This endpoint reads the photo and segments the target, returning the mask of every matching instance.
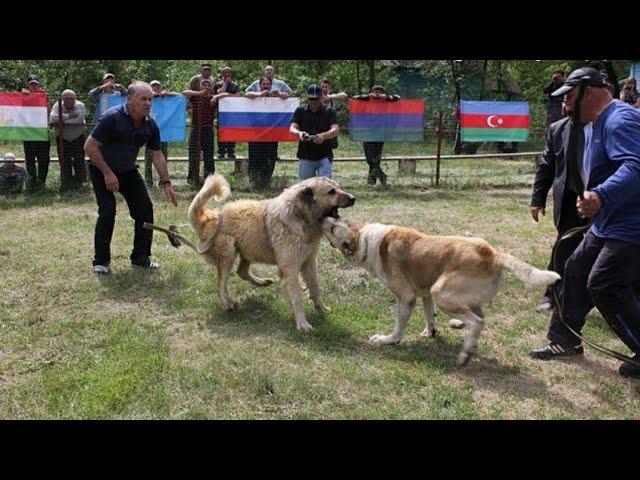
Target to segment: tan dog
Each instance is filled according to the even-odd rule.
[[[352,206],[356,200],[354,196],[340,189],[337,183],[324,177],[315,177],[297,184],[285,190],[276,198],[261,201],[243,200],[226,204],[219,210],[205,209],[207,202],[213,197],[220,202],[230,196],[230,188],[223,176],[216,174],[207,178],[202,188],[192,201],[189,210],[190,223],[204,245],[201,249],[206,259],[217,267],[218,294],[225,309],[234,309],[238,304],[230,298],[227,289],[227,281],[236,256],[240,255],[240,262],[237,272],[239,277],[257,286],[267,286],[274,280],[257,278],[248,270],[252,262],[278,265],[278,271],[293,307],[297,329],[308,330],[312,328],[305,318],[299,279],[301,273],[316,309],[322,313],[327,310],[320,297],[316,268],[316,256],[322,236],[322,219],[327,216],[338,217],[338,208]]]
[[[427,324],[421,335],[427,337],[435,336],[436,331],[433,300],[445,312],[461,320],[469,328],[470,333],[459,356],[459,365],[465,365],[473,352],[484,323],[481,306],[495,296],[500,286],[504,269],[510,271],[528,285],[539,288],[555,283],[561,276],[551,271],[542,271],[508,254],[496,252],[484,239],[453,236],[428,236],[416,230],[390,225],[374,224],[363,224],[355,221],[326,218],[323,222],[323,229],[332,246],[338,249],[352,264],[363,267],[383,282],[397,296],[397,318],[393,332],[389,335],[374,335],[369,340],[376,344],[399,344],[418,297],[422,297]]]

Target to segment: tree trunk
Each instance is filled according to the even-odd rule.
[[[369,71],[369,89],[371,90],[375,84],[375,60],[370,60],[368,61]]]
[[[360,61],[356,60],[355,62],[356,72],[356,79],[358,90],[357,90],[359,94],[362,93],[362,87],[360,75]]]

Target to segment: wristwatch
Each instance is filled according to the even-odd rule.
[[[159,182],[159,186],[163,186],[169,184],[167,185],[171,185],[171,181],[167,179],[168,180],[160,180]]]

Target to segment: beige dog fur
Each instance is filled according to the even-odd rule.
[[[556,272],[540,270],[508,254],[497,252],[484,239],[453,236],[430,236],[412,229],[390,225],[360,223],[350,220],[327,218],[323,221],[323,229],[332,246],[338,249],[352,264],[363,267],[390,288],[397,298],[397,318],[393,332],[389,335],[374,335],[369,340],[376,344],[394,344],[400,342],[418,296],[422,298],[427,325],[421,336],[432,337],[436,332],[433,300],[444,312],[461,320],[470,331],[459,357],[459,365],[465,365],[476,347],[478,338],[484,324],[481,306],[495,296],[500,286],[504,269],[510,271],[527,284],[536,288],[543,288],[561,279]]]
[[[315,177],[299,183],[285,190],[277,197],[263,201],[244,200],[228,203],[220,209],[206,209],[206,205],[212,197],[221,202],[231,194],[230,188],[223,176],[216,174],[207,178],[202,188],[192,201],[189,210],[190,222],[201,242],[212,244],[203,254],[207,261],[215,265],[217,269],[218,294],[225,309],[234,309],[238,304],[230,298],[227,289],[227,281],[236,257],[240,257],[238,276],[256,286],[266,286],[274,282],[270,279],[257,278],[248,270],[252,262],[277,265],[279,274],[294,311],[296,325],[299,330],[308,330],[312,328],[305,318],[299,279],[301,273],[317,311],[322,312],[328,310],[320,298],[316,269],[316,256],[322,236],[321,220],[327,215],[337,215],[338,208],[352,206],[355,201],[355,197],[339,188],[338,183],[323,177]]]

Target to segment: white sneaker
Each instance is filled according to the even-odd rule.
[[[111,273],[111,272],[108,266],[100,265],[94,265],[93,270],[94,273],[101,275],[107,275]]]

